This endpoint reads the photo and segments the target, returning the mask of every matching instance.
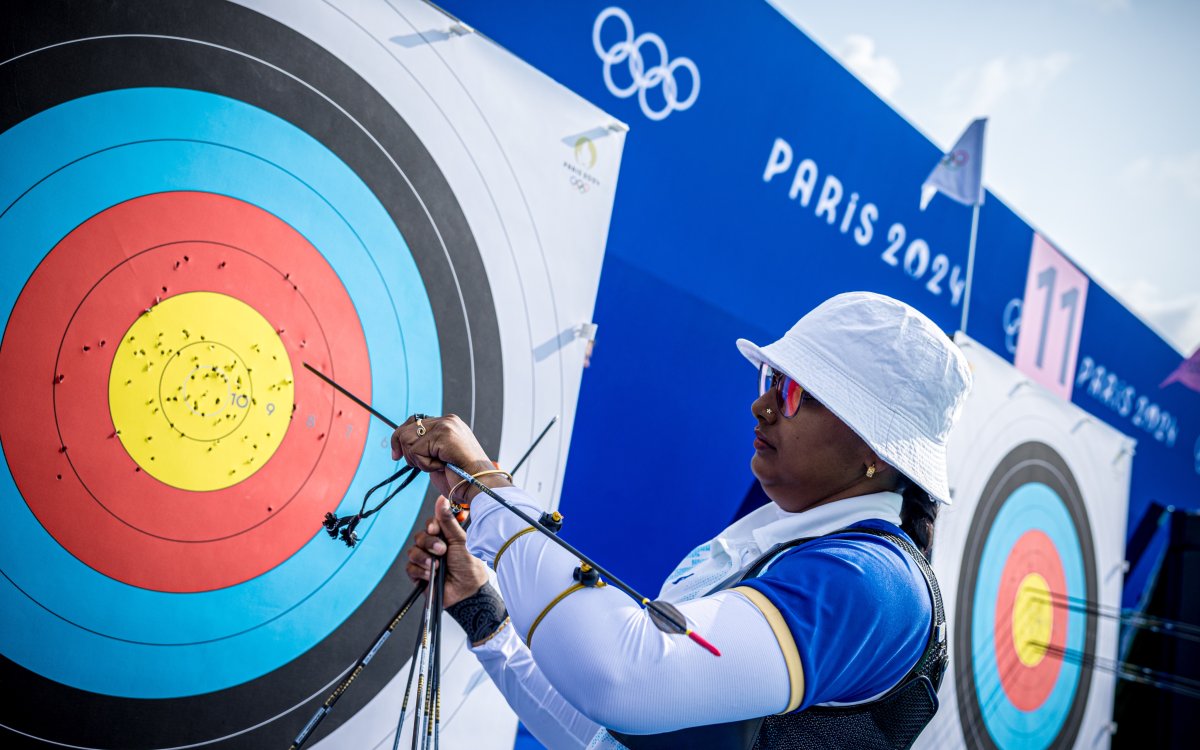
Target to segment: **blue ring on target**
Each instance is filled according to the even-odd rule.
[[[1067,595],[1078,602],[1087,599],[1083,554],[1077,531],[1064,501],[1051,487],[1039,482],[1030,482],[1019,487],[1010,495],[995,518],[982,552],[972,605],[971,642],[975,683],[979,705],[986,707],[983,720],[998,747],[1048,748],[1058,734],[1072,706],[1081,673],[1079,665],[1064,659],[1053,688],[1037,711],[1021,711],[1009,701],[1003,689],[997,665],[993,632],[997,592],[1008,556],[1022,535],[1031,530],[1041,531],[1050,538],[1062,562]],[[1086,619],[1084,614],[1069,608],[1065,647],[1077,653],[1084,651]]]
[[[0,183],[28,192],[0,196],[0,245],[24,250],[5,260],[11,271],[0,279],[0,323],[4,323],[24,284],[44,255],[81,222],[117,203],[166,190],[220,193],[262,208],[295,228],[326,258],[355,303],[367,342],[376,407],[394,415],[442,404],[441,360],[433,311],[411,252],[387,212],[359,177],[325,146],[291,124],[259,108],[218,95],[182,89],[148,88],[112,91],[80,98],[39,113],[0,135],[0,151],[20,155],[0,165]],[[349,617],[382,579],[399,551],[382,544],[362,544],[350,551],[319,535],[319,519],[314,519],[314,538],[281,565],[249,581],[221,590],[184,594],[149,591],[118,582],[82,564],[47,534],[22,500],[5,462],[0,474],[0,505],[21,545],[0,545],[0,606],[7,614],[0,626],[0,643],[7,658],[51,679],[95,693],[136,698],[182,697],[220,690],[268,674],[315,645]],[[372,448],[389,430],[373,423],[362,458],[338,512],[356,507],[367,487],[396,468],[386,451]],[[367,541],[378,524],[383,538],[404,538],[415,520],[419,505],[407,502],[377,516],[361,535]],[[51,590],[19,591],[35,564],[40,578],[60,583]],[[398,351],[405,365],[398,370],[383,366]],[[407,492],[420,498],[427,479]]]

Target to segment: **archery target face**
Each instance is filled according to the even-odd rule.
[[[934,565],[945,600],[951,640],[951,666],[940,692],[941,710],[920,740],[924,748],[963,744],[972,748],[1064,748],[1091,745],[1094,737],[1106,731],[1111,717],[1113,678],[1093,667],[1094,659],[1115,657],[1116,625],[1095,613],[1118,602],[1131,441],[1030,382],[1008,364],[966,339],[962,342],[976,381],[948,447],[954,504],[942,509],[935,538]]]
[[[1070,468],[1050,445],[1033,441],[1015,447],[997,466],[984,490],[968,535],[956,599],[971,606],[959,607],[954,625],[954,664],[960,714],[972,746],[1042,748],[1071,745],[1078,731],[1091,683],[1091,663],[1068,655],[1095,653],[1096,618],[1085,604],[1097,599],[1095,559],[1086,509]]]
[[[284,746],[307,717],[295,710],[327,692],[409,587],[398,559],[427,490],[424,479],[358,530],[364,542],[350,551],[317,532],[325,511],[352,512],[369,486],[396,469],[384,444],[390,432],[302,369],[309,362],[397,419],[418,410],[469,416],[486,449],[496,450],[504,410],[497,321],[491,291],[471,228],[437,163],[398,112],[340,60],[280,23],[235,5],[128,2],[113,7],[24,4],[4,28],[0,80],[6,93],[0,132],[0,243],[5,249],[0,305],[0,442],[3,446],[0,495],[9,541],[0,546],[0,610],[4,611],[0,679],[10,686],[0,712],[7,747],[15,743],[113,746],[103,727],[119,727],[120,746],[163,747],[221,742],[246,747]],[[345,717],[370,698],[408,655],[393,648],[386,664],[338,705]]]

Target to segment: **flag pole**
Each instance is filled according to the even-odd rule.
[[[977,235],[978,220],[981,202],[976,202],[973,207],[972,219],[968,255],[968,262],[966,274],[966,283],[964,292],[963,307],[960,329],[966,335],[972,286],[973,272]]]
[[[980,207],[985,195],[982,178],[986,117],[981,117],[973,120],[948,152],[942,156],[922,185],[921,210],[924,211],[932,197],[939,191],[961,204],[973,206],[960,330],[966,333],[971,299]]]

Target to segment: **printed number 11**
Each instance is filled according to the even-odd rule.
[[[1037,288],[1046,288],[1046,298],[1036,360],[1036,367],[1043,369],[1044,358],[1057,274],[1056,268],[1050,266],[1040,272],[1037,277]],[[1079,288],[1072,288],[1061,295],[1060,308],[1070,308],[1066,334],[1064,341],[1072,342],[1079,297]],[[1059,378],[1059,384],[1065,384],[1070,346],[1064,346]]]

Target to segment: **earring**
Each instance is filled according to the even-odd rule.
[[[871,478],[875,475],[876,471],[876,467],[873,462],[866,470],[866,477]]]
[[[765,411],[765,415],[769,415],[768,416],[773,414],[773,412],[771,408],[767,408]]]

